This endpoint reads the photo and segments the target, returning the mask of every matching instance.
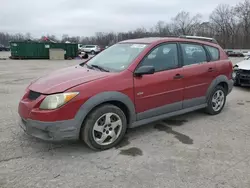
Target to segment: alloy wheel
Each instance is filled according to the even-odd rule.
[[[104,113],[95,123],[92,132],[94,140],[97,144],[102,145],[102,146],[111,144],[116,141],[119,136],[120,136],[122,128],[122,121],[120,117],[117,114],[113,113]]]
[[[225,96],[223,91],[221,90],[217,90],[214,94],[212,98],[212,107],[215,112],[220,111],[223,106],[225,102]]]

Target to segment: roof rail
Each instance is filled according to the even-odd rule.
[[[190,36],[182,35],[178,37],[183,38],[190,39],[201,40],[211,42],[217,44],[219,43],[213,38],[198,36]]]

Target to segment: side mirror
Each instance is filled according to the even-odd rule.
[[[136,76],[140,76],[148,74],[154,74],[155,72],[155,68],[152,66],[143,66],[139,67],[139,68],[135,70],[134,75]]]

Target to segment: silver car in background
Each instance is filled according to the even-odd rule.
[[[94,55],[100,52],[101,50],[101,48],[97,45],[82,45],[81,48],[82,51],[87,53],[91,53],[89,54]]]

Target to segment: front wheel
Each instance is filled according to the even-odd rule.
[[[95,51],[91,51],[91,55],[95,55]]]
[[[127,122],[126,117],[123,111],[119,108],[113,105],[107,104],[108,105],[103,105],[94,110],[91,114],[89,114],[86,120],[83,125],[81,132],[81,135],[84,141],[90,148],[98,150],[104,150],[112,148],[120,142],[124,136],[127,128]]]
[[[226,93],[225,89],[221,86],[216,86],[211,95],[208,101],[208,105],[206,109],[206,112],[211,115],[215,115],[220,113],[224,107],[224,106],[226,102]]]

